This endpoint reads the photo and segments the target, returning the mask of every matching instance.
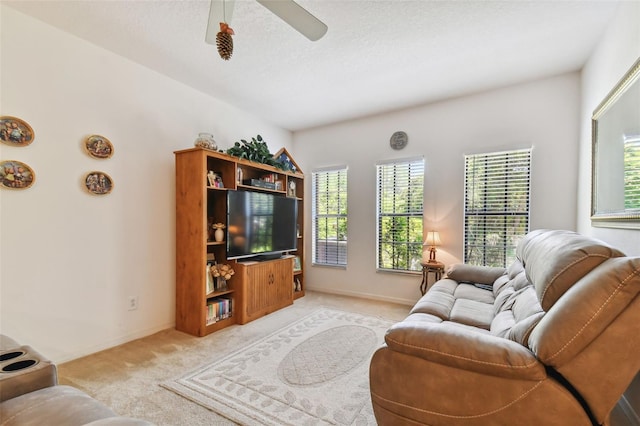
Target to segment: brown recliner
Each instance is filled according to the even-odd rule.
[[[490,268],[467,265],[454,265],[416,304],[408,317],[388,329],[385,345],[374,354],[370,366],[371,397],[376,418],[380,425],[573,425],[608,424],[609,414],[640,368],[640,258],[625,257],[621,252],[600,241],[567,231],[538,230],[528,234],[517,246],[517,260],[508,268]]]

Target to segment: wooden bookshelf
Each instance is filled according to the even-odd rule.
[[[252,162],[222,153],[201,148],[192,148],[175,152],[176,194],[176,329],[197,336],[203,336],[237,323],[244,323],[292,303],[294,299],[304,296],[304,237],[304,176],[297,166],[297,172],[284,171],[271,166]],[[273,262],[259,262],[266,264],[261,267],[247,267],[246,262],[227,261],[226,241],[214,241],[210,227],[210,221],[226,223],[227,193],[228,189],[267,192],[298,199],[297,225],[300,232],[297,243],[297,250],[290,253],[291,257]],[[224,292],[206,293],[206,271],[207,259],[213,255],[217,263],[228,263],[236,273],[227,283],[228,287]],[[208,324],[209,305],[228,298],[230,307],[229,317]],[[261,179],[267,174],[275,175],[281,187],[273,189],[243,184],[246,180]],[[210,185],[207,174],[211,170],[221,177],[221,186]],[[294,256],[299,256],[302,269],[293,273]],[[286,150],[281,150],[275,156],[286,155],[293,161]],[[277,280],[278,291],[269,290]],[[239,168],[242,175],[242,182],[238,182]],[[299,283],[299,291],[296,291],[296,278]],[[270,283],[270,273],[276,278]]]

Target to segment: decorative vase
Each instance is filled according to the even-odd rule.
[[[219,228],[217,228],[214,233],[214,237],[216,242],[220,242],[223,241],[224,237],[224,233],[223,229]]]
[[[217,277],[216,280],[216,291],[223,291],[227,290],[227,280],[223,277]]]
[[[199,134],[195,141],[194,145],[197,147],[201,147],[207,149],[213,150],[217,150],[217,144],[214,139],[212,134],[208,133],[199,133]]]

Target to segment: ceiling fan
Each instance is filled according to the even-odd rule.
[[[329,28],[321,21],[293,0],[255,0],[260,4],[269,10],[307,38],[312,41],[316,41],[323,37]],[[206,36],[205,41],[210,44],[219,44],[219,33],[225,31],[229,34],[233,34],[233,30],[228,28],[233,12],[235,0],[211,0]],[[223,29],[221,23],[228,25]]]

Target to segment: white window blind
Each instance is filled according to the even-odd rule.
[[[625,137],[624,142],[624,206],[625,210],[640,210],[640,135]]]
[[[402,160],[377,164],[377,269],[382,270],[405,271],[421,271],[423,224],[424,174],[424,158]]]
[[[465,156],[464,261],[469,264],[493,266],[508,266],[515,258],[515,248],[518,242],[529,230],[529,212],[531,149]]]
[[[312,173],[313,189],[312,193],[313,237],[312,248],[314,264],[323,265],[346,266],[347,260],[347,166],[329,169],[317,170]]]

